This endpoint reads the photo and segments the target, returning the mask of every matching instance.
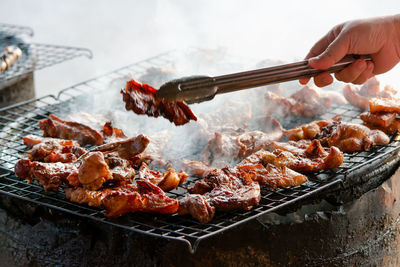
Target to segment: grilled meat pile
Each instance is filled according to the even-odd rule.
[[[231,101],[214,112],[199,115],[198,123],[185,125],[188,130],[197,133],[192,141],[200,143],[199,157],[195,159],[184,156],[173,161],[164,158],[164,152],[172,147],[168,143],[173,143],[168,131],[163,131],[146,136],[139,134],[134,137],[127,137],[123,130],[115,128],[110,122],[96,123],[96,130],[82,123],[60,119],[53,114],[38,123],[44,137],[29,135],[22,139],[29,150],[27,154],[28,158],[19,160],[15,166],[16,176],[32,181],[37,180],[46,191],[57,191],[61,186],[70,201],[104,209],[107,217],[116,217],[135,211],[169,214],[189,215],[201,222],[206,223],[213,219],[215,212],[234,210],[249,210],[258,205],[261,198],[261,186],[273,190],[279,187],[299,186],[308,181],[307,175],[325,170],[334,170],[343,163],[344,154],[367,150],[372,146],[389,144],[388,135],[399,129],[400,123],[397,98],[373,98],[367,100],[371,111],[360,115],[365,125],[343,122],[338,115],[330,119],[313,121],[306,124],[285,130],[277,120],[270,116],[253,117],[253,108],[247,103]],[[164,116],[176,125],[182,125],[197,119],[184,102],[168,102],[155,96],[155,88],[130,80],[122,92],[127,110],[156,117]],[[331,103],[343,104],[345,100],[336,93],[306,87],[286,98],[268,93],[274,110],[286,109],[285,114],[310,117],[324,113]],[[178,187],[188,192],[182,199],[173,199],[165,193]],[[365,95],[379,94],[373,80],[359,90]],[[186,173],[201,178],[189,187],[183,185],[188,178]],[[186,172],[174,170],[173,166],[181,166]],[[85,114],[87,121],[91,121],[90,114]],[[384,92],[380,91],[380,95],[390,91],[388,87]],[[251,128],[252,123],[257,124],[258,128]],[[284,135],[289,141],[281,142]]]

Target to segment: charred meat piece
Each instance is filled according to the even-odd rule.
[[[372,77],[358,89],[358,87],[350,85],[345,85],[343,88],[343,95],[352,105],[357,107],[363,110],[368,110],[369,105],[370,107],[369,100],[372,98],[378,97],[379,98],[391,98],[398,92],[390,86],[385,86],[383,90],[381,90],[379,81],[374,77]],[[369,110],[372,112],[374,111]]]
[[[83,148],[81,148],[77,142],[70,140],[59,139],[51,138],[46,138],[38,139],[40,138],[35,138],[31,135],[23,138],[24,139],[24,143],[30,146],[35,142],[40,140],[43,141],[32,146],[32,149],[28,153],[29,157],[32,161],[51,162],[55,162],[70,163],[74,162],[82,155],[87,151]]]
[[[331,124],[335,121],[339,121],[342,119],[338,116],[336,116],[331,119],[322,120],[318,121],[314,121],[300,126],[297,126],[291,129],[287,130],[283,130],[283,132],[289,140],[296,141],[306,139],[312,139],[318,134],[321,132],[322,128]]]
[[[195,175],[200,177],[204,177],[210,172],[214,169],[206,165],[202,162],[197,161],[193,161],[185,159],[182,159],[181,162],[182,166],[183,164],[183,169],[191,175]]]
[[[105,143],[110,143],[129,138],[124,134],[123,130],[116,128],[113,127],[111,122],[106,122],[103,127],[102,132],[104,138]]]
[[[38,180],[43,187],[45,191],[57,191],[62,184],[67,182],[67,178],[72,172],[76,171],[76,165],[69,163],[49,163],[33,162],[27,159],[21,159],[16,163],[14,171],[17,177],[27,179],[29,184],[34,178]]]
[[[115,142],[107,144],[97,147],[91,151],[98,151],[102,152],[106,156],[115,156],[130,160],[134,158],[137,155],[143,152],[146,148],[150,141],[148,138],[140,134],[135,137],[130,138]]]
[[[383,112],[387,112],[400,114],[400,98],[396,98],[392,97],[393,98],[374,98],[369,101],[369,111],[372,113]]]
[[[303,183],[308,181],[307,177],[286,167],[287,166],[279,167],[267,163],[265,166],[261,164],[246,164],[235,166],[239,172],[246,173],[255,181],[257,181],[260,185],[269,187],[270,188],[285,187],[289,187],[301,185]]]
[[[211,221],[214,216],[215,212],[215,207],[210,205],[207,197],[199,194],[191,194],[187,195],[179,201],[179,208],[178,213],[181,215],[190,214],[194,218],[200,222],[205,223]]]
[[[305,86],[290,96],[286,98],[282,96],[279,96],[271,92],[267,92],[265,96],[266,104],[266,113],[278,115],[282,117],[289,116],[315,117],[315,116],[324,114],[331,106],[331,102],[330,97],[322,96],[318,90],[309,86]]]
[[[359,115],[360,117],[365,123],[377,126],[378,127],[382,127],[383,129],[382,130],[389,127],[396,119],[396,115],[395,113],[383,112],[374,113],[368,112],[364,112]]]
[[[113,178],[113,182],[128,181],[133,181],[135,176],[135,171],[132,166],[131,162],[128,160],[117,157],[109,156],[105,156],[105,160],[111,172]]]
[[[22,138],[23,140],[24,145],[28,147],[28,148],[32,148],[33,146],[47,141],[56,140],[61,142],[62,143],[64,142],[69,144],[70,145],[75,146],[79,146],[79,145],[76,141],[72,140],[68,140],[55,138],[47,137],[42,137],[35,135],[28,135]]]
[[[273,127],[270,132],[266,133],[259,131],[254,131],[234,132],[224,133],[216,132],[213,138],[209,140],[207,145],[203,151],[202,156],[202,162],[209,166],[219,167],[223,167],[235,160],[240,160],[253,153],[268,146],[273,141],[280,140],[283,134],[279,122],[274,129]]]
[[[387,145],[390,141],[389,137],[383,132],[379,130],[372,130],[365,126],[357,124],[340,122],[334,122],[334,123],[323,128],[320,134],[319,134],[314,138],[320,139],[322,144],[330,147],[334,146],[338,148],[344,152],[351,153],[359,151],[363,151],[368,150],[370,146],[377,145]]]
[[[152,117],[156,117],[161,116],[178,126],[185,124],[192,120],[196,121],[197,118],[187,105],[183,102],[171,102],[156,96],[156,92],[157,90],[146,84],[141,84],[133,80],[127,82],[126,89],[121,91],[126,110],[131,110],[137,114],[145,114]]]
[[[258,183],[253,181],[249,175],[244,175],[235,169],[229,168],[224,168],[220,170],[215,169],[201,181],[208,186],[210,190],[206,193],[197,191],[197,187],[195,186],[189,190],[192,194],[188,195],[179,201],[179,208],[178,213],[182,215],[186,214],[190,214],[198,220],[204,223],[210,221],[215,213],[213,209],[225,211],[232,210],[249,210],[258,204],[261,198],[260,187]],[[198,193],[204,193],[203,195],[199,195]]]
[[[89,152],[89,154],[81,160],[78,170],[74,172],[67,178],[70,185],[75,186],[81,186],[85,189],[92,190],[96,190],[100,188],[106,181],[114,179],[113,178],[112,174],[104,158],[104,155],[100,152]]]
[[[70,201],[106,209],[106,217],[118,217],[130,212],[140,211],[145,212],[167,214],[174,214],[178,209],[178,201],[169,197],[157,186],[147,181],[141,180],[136,182],[136,184],[126,184],[116,187],[108,188],[96,191],[84,189],[80,187],[74,188],[66,188],[65,190],[66,196]]]
[[[323,148],[318,140],[314,140],[306,147],[302,144],[298,147],[294,145],[296,141],[291,144],[274,142],[273,144],[276,148],[272,152],[261,150],[243,160],[239,165],[257,164],[262,163],[265,167],[268,163],[280,167],[286,167],[297,172],[316,172],[328,169],[334,169],[338,167],[343,163],[344,157],[342,152],[337,147],[331,147],[328,152]]]
[[[70,121],[65,121],[57,117],[51,113],[47,119],[39,121],[39,126],[43,132],[43,136],[48,137],[54,137],[58,138],[76,140],[81,145],[101,145],[103,142],[103,138],[101,134],[95,130],[90,127],[76,122]]]
[[[182,171],[181,171],[177,173],[174,169],[170,168],[167,172],[161,173],[157,171],[150,170],[146,164],[142,162],[142,165],[139,170],[139,178],[143,180],[147,180],[161,188],[161,189],[165,191],[169,191],[174,189],[185,182],[188,176],[187,174]]]

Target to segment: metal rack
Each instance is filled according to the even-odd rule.
[[[345,154],[344,162],[341,167],[334,171],[325,171],[309,177],[310,181],[300,186],[289,188],[281,188],[276,190],[262,189],[262,198],[259,205],[248,211],[217,212],[213,220],[208,223],[201,223],[188,216],[149,214],[139,212],[126,215],[116,219],[109,219],[104,216],[104,212],[98,209],[66,201],[63,189],[56,193],[45,193],[40,185],[34,184],[28,184],[23,180],[18,179],[13,173],[13,166],[27,150],[20,139],[27,134],[41,134],[38,124],[39,120],[46,118],[51,112],[57,115],[68,114],[71,102],[75,101],[79,95],[107,88],[108,83],[114,79],[122,77],[130,73],[140,75],[150,66],[167,66],[173,63],[176,51],[163,54],[147,60],[133,64],[63,90],[57,97],[51,95],[12,106],[0,110],[0,193],[11,196],[51,208],[132,231],[161,238],[177,240],[186,243],[191,251],[194,252],[200,241],[256,218],[264,214],[275,211],[302,201],[309,197],[344,182],[348,175],[368,164],[379,161],[383,161],[388,156],[395,153],[398,149],[399,135],[393,136],[390,145],[373,147],[367,151],[351,154]],[[355,122],[360,122],[358,117],[359,111],[349,105],[332,107],[323,117],[331,117],[337,114],[341,115],[344,121]],[[170,197],[181,198],[186,192],[180,188],[167,193]],[[190,177],[186,186],[191,186],[198,178]]]
[[[10,36],[17,36],[24,35],[33,36],[34,32],[32,28],[26,26],[22,26],[10,24],[0,23],[0,38],[4,38]]]
[[[31,28],[20,26],[5,24],[0,24],[0,53],[6,45],[16,45],[21,49],[23,53],[21,58],[7,70],[1,73],[0,74],[0,82],[6,81],[13,78],[33,71],[42,69],[77,57],[84,56],[88,58],[92,58],[92,53],[89,49],[83,48],[45,44],[27,42],[20,36],[25,35],[33,36],[33,31]]]

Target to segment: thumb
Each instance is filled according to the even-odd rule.
[[[320,69],[324,70],[327,69],[343,58],[348,52],[349,44],[349,40],[346,35],[340,34],[339,35],[335,40],[334,39],[330,45],[318,56],[309,59],[309,65],[313,68]]]

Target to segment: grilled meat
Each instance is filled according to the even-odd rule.
[[[161,189],[165,191],[169,191],[174,189],[185,182],[188,176],[187,174],[182,171],[181,171],[177,173],[174,169],[170,168],[167,172],[161,173],[157,171],[150,170],[147,165],[148,164],[142,163],[142,165],[139,170],[139,178],[143,180],[147,180],[161,188]]]
[[[140,134],[135,137],[130,138],[121,140],[116,142],[106,144],[95,148],[94,151],[98,151],[102,152],[106,156],[114,156],[129,160],[134,158],[137,155],[143,152],[146,148],[150,141],[149,139],[141,134]]]
[[[42,138],[30,135],[23,138],[24,143],[32,148],[28,153],[29,157],[32,161],[51,162],[59,162],[68,163],[75,162],[82,154],[87,153],[85,149],[80,147],[78,143],[74,141],[70,140],[59,139],[51,138]]]
[[[273,141],[280,140],[283,134],[281,125],[274,119],[273,119],[276,123],[271,125],[269,132],[254,131],[232,132],[224,133],[216,132],[213,138],[210,139],[202,154],[202,162],[209,166],[219,167],[223,167],[230,163],[233,160],[240,160],[255,152],[268,146]]]
[[[374,98],[369,101],[369,111],[372,113],[383,112],[387,112],[400,114],[400,98],[396,98],[393,97],[389,98]]]
[[[76,165],[69,163],[44,163],[33,161],[33,162],[28,159],[20,159],[16,164],[14,169],[16,176],[22,178],[27,179],[29,183],[35,178],[40,182],[46,192],[49,191],[57,191],[62,184],[67,182],[67,178],[72,172],[76,171]]]
[[[156,117],[161,116],[178,126],[185,124],[192,120],[196,121],[197,118],[187,105],[183,102],[171,102],[156,96],[156,92],[157,90],[146,84],[141,84],[133,80],[127,82],[125,90],[121,90],[126,110],[131,110],[137,114],[145,114],[149,116]]]
[[[378,127],[382,127],[384,129],[388,127],[396,120],[396,115],[395,113],[383,112],[374,113],[368,112],[364,112],[359,115],[362,120],[366,123],[370,124],[375,125]]]
[[[344,152],[350,153],[367,150],[370,146],[377,145],[387,145],[390,141],[389,137],[383,132],[379,130],[371,130],[367,127],[362,125],[350,123],[338,122],[334,122],[334,123],[323,128],[320,134],[319,134],[314,138],[320,139],[322,144],[330,147],[334,146],[338,148]]]
[[[186,214],[190,214],[198,220],[204,223],[210,221],[213,217],[214,213],[214,209],[223,211],[234,210],[249,210],[259,203],[261,197],[259,184],[253,181],[249,175],[244,175],[235,169],[229,168],[224,168],[220,170],[215,169],[204,178],[202,183],[206,184],[209,190],[206,192],[202,191],[198,191],[196,186],[188,190],[193,194],[189,194],[179,201],[179,208],[178,213],[182,215]]]
[[[344,157],[342,152],[337,147],[331,146],[328,152],[323,148],[318,140],[312,140],[307,147],[302,143],[298,146],[296,146],[296,142],[288,143],[281,143],[275,142],[271,145],[276,148],[272,152],[261,150],[243,160],[239,165],[257,164],[262,163],[265,167],[268,163],[280,167],[286,167],[297,172],[316,172],[328,169],[334,169],[338,167],[343,163]]]
[[[88,145],[86,144],[95,145],[101,145],[103,142],[103,138],[101,134],[95,130],[90,127],[76,122],[70,121],[65,121],[57,117],[51,113],[47,119],[39,121],[39,126],[43,132],[43,137],[54,137],[58,138],[76,140],[81,145]]]
[[[331,104],[330,96],[322,96],[319,91],[309,86],[305,86],[290,96],[286,98],[282,96],[279,96],[271,92],[267,92],[265,96],[266,102],[266,114],[273,114],[284,117],[289,115],[293,116],[312,117],[323,114],[330,108]]]
[[[89,152],[89,154],[81,160],[78,170],[73,173],[67,178],[70,185],[75,186],[81,186],[85,189],[92,190],[96,190],[100,188],[106,181],[114,179],[113,178],[112,174],[104,158],[104,155],[100,152]]]
[[[110,122],[106,122],[103,127],[102,132],[104,138],[105,143],[110,143],[119,141],[129,138],[124,134],[123,130],[116,128],[113,127],[111,122],[109,121]]]
[[[318,121],[314,121],[300,126],[295,126],[294,128],[287,130],[283,130],[283,132],[289,140],[296,141],[306,139],[312,139],[318,134],[321,132],[322,128],[331,124],[335,121],[339,121],[342,119],[338,116],[336,116],[331,119],[322,120]]]
[[[183,164],[183,169],[191,175],[195,175],[200,177],[204,177],[210,172],[214,169],[206,165],[202,162],[197,161],[193,161],[185,159],[182,159],[181,162],[182,166]]]
[[[357,107],[363,110],[368,110],[369,104],[369,100],[375,97],[386,98],[390,98],[394,96],[397,92],[390,86],[385,86],[383,90],[381,90],[379,81],[374,77],[372,77],[358,89],[358,87],[346,84],[343,88],[343,95],[352,105]]]
[[[123,184],[120,186],[98,190],[99,191],[87,190],[81,187],[73,188],[65,188],[66,198],[73,202],[85,204],[96,207],[105,208],[107,217],[118,217],[130,212],[134,212],[138,211],[165,214],[174,214],[178,209],[178,201],[170,198],[158,187],[150,182],[144,180],[136,181],[136,184]]]
[[[265,166],[261,164],[240,164],[236,167],[239,172],[243,173],[247,173],[253,180],[258,182],[260,185],[270,187],[268,188],[287,187],[297,186],[309,181],[307,177],[286,167],[287,166],[280,167],[267,163]]]

